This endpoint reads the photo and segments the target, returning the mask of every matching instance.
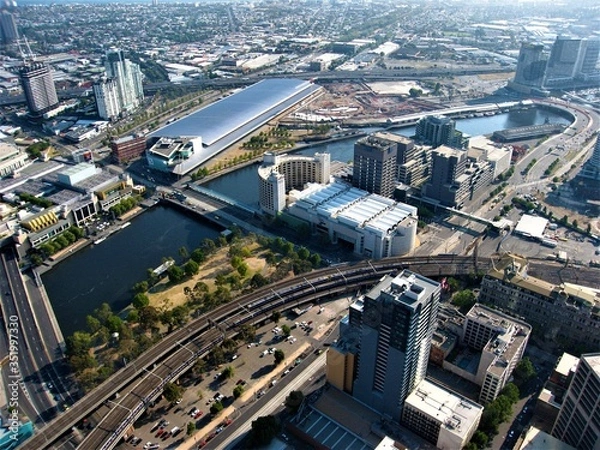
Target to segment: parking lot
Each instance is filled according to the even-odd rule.
[[[221,432],[240,415],[240,409],[261,397],[283,377],[294,376],[294,367],[304,356],[322,346],[322,341],[337,324],[336,318],[346,314],[350,300],[345,298],[322,304],[315,305],[299,316],[290,312],[276,323],[270,321],[256,330],[255,340],[250,343],[240,343],[226,363],[214,368],[207,365],[204,373],[198,378],[183,374],[178,383],[186,389],[180,402],[171,406],[164,398],[156,402],[135,424],[135,428],[127,434],[129,441],[121,444],[118,449],[142,449],[147,444],[159,444],[161,449],[183,449],[192,448]],[[224,408],[219,414],[213,416],[210,412],[211,405],[220,400]],[[275,365],[275,353],[276,349],[283,350],[284,361]],[[234,370],[231,378],[224,378],[220,375],[228,366]],[[194,423],[196,431],[191,437],[186,434],[189,422]],[[239,398],[234,397],[233,390],[242,385],[243,392]],[[284,334],[284,325],[290,328],[289,337]],[[140,442],[132,442],[134,438]]]

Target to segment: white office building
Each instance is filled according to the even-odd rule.
[[[470,440],[477,429],[483,412],[483,406],[455,393],[449,391],[427,380],[422,380],[406,399],[403,410],[402,419],[403,424],[429,441],[435,444],[438,449],[445,450],[455,450],[463,448]]]

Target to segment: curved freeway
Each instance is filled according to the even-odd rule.
[[[204,356],[214,346],[219,344],[227,335],[231,336],[237,333],[236,329],[240,324],[261,322],[275,309],[288,309],[331,296],[354,293],[360,288],[372,285],[383,276],[406,268],[430,277],[457,275],[463,275],[477,271],[487,271],[492,265],[492,258],[479,258],[450,255],[420,257],[390,258],[377,261],[365,261],[326,268],[276,283],[243,296],[204,315],[169,335],[91,392],[21,446],[25,450],[37,450],[50,448],[52,444],[80,421],[92,413],[102,403],[111,408],[94,430],[90,432],[78,448],[99,450],[113,448],[150,402],[160,395],[165,384],[176,379],[200,357]]]

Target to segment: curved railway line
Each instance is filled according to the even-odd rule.
[[[318,270],[264,287],[221,306],[173,332],[116,373],[23,444],[22,449],[27,450],[50,449],[53,443],[104,403],[111,408],[96,427],[88,434],[78,448],[87,449],[105,450],[114,448],[126,431],[143,412],[149,404],[161,394],[165,384],[175,380],[199,358],[205,355],[227,335],[233,336],[241,324],[262,322],[275,310],[286,310],[321,299],[355,292],[361,288],[371,286],[384,275],[408,269],[429,277],[464,275],[478,271],[488,271],[492,265],[492,258],[476,258],[472,256],[440,255],[439,256],[390,258],[376,261],[364,261],[339,265]]]

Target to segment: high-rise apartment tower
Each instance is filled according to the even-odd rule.
[[[514,81],[518,85],[534,88],[541,88],[543,84],[547,62],[547,58],[544,52],[544,48],[543,44],[523,42],[520,49]]]
[[[2,11],[0,14],[0,35],[3,44],[9,44],[14,42],[18,40],[19,36],[15,20],[13,14],[7,11]]]
[[[560,410],[552,432],[553,436],[580,450],[597,450],[600,446],[600,353],[582,355]]]
[[[108,78],[112,78],[116,80],[120,109],[126,111],[130,111],[138,107],[144,98],[142,82],[142,74],[138,65],[125,58],[122,50],[116,49],[110,49],[106,55],[105,64],[106,74]]]
[[[439,283],[407,270],[396,276],[387,276],[366,294],[362,305],[359,354],[352,394],[358,400],[394,420],[400,420],[404,401],[413,388],[425,377],[430,347],[439,303],[440,291]]]
[[[386,132],[378,132],[360,139],[355,143],[354,148],[353,183],[354,186],[366,191],[384,196],[389,197],[393,194],[396,184],[398,143],[405,143],[405,138]]]
[[[58,104],[58,99],[50,67],[45,64],[37,62],[33,62],[22,67],[19,72],[20,79],[30,113],[34,116],[40,116],[54,107]]]

